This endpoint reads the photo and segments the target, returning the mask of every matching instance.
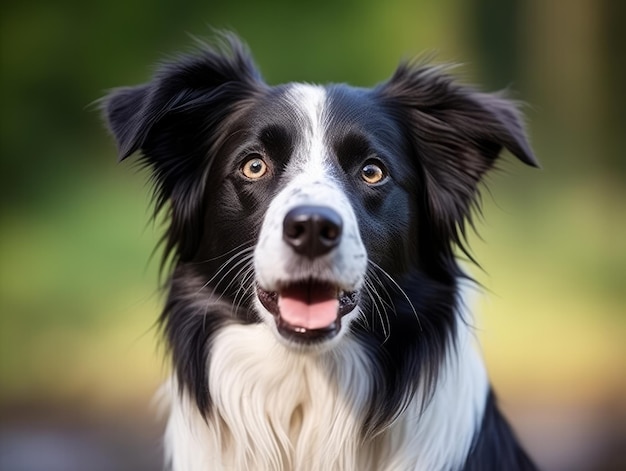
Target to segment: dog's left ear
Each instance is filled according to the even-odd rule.
[[[453,231],[462,226],[476,195],[478,184],[486,171],[492,168],[501,151],[505,148],[523,162],[534,167],[539,166],[527,140],[521,115],[514,103],[497,94],[484,94],[458,84],[439,67],[424,67],[418,68],[402,65],[390,80],[378,87],[377,92],[405,129],[414,152],[421,165],[430,208],[437,220],[447,229]]]

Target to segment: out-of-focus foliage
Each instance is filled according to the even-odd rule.
[[[130,163],[116,164],[115,146],[102,126],[96,101],[110,88],[147,81],[157,61],[193,49],[193,36],[211,39],[213,28],[234,30],[248,43],[267,81],[347,82],[368,87],[389,77],[399,61],[430,54],[435,62],[462,62],[456,70],[464,81],[483,84],[489,90],[509,88],[513,97],[524,102],[529,131],[544,170],[526,169],[508,157],[488,179],[490,192],[484,192],[485,223],[478,224],[483,240],[473,237],[475,251],[485,270],[476,274],[491,293],[483,308],[480,333],[493,380],[525,436],[550,469],[593,469],[571,449],[591,432],[614,439],[625,416],[626,300],[626,93],[622,92],[626,79],[624,2],[583,0],[566,2],[536,0],[346,1],[291,2],[284,0],[214,2],[80,1],[3,1],[0,17],[0,197],[0,414],[21,416],[19,405],[109,412],[147,401],[165,373],[153,326],[162,299],[156,289],[158,261],[149,257],[159,237],[159,223],[150,223],[147,177]],[[545,442],[538,429],[564,439]],[[604,451],[595,449],[584,456],[591,462]]]

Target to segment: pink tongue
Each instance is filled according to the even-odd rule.
[[[339,306],[339,302],[333,288],[312,284],[303,284],[284,289],[280,294],[278,304],[281,318],[291,326],[303,328],[310,330],[322,329],[331,326],[337,319]]]

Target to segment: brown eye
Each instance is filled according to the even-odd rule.
[[[368,163],[362,168],[361,172],[361,176],[364,181],[369,184],[372,185],[379,183],[385,179],[386,175],[383,169],[378,165],[374,163]]]
[[[268,170],[268,166],[260,156],[254,156],[246,161],[241,168],[241,171],[245,177],[252,180],[256,180],[262,177],[267,174]]]

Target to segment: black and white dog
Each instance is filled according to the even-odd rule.
[[[456,83],[442,68],[402,64],[390,80],[369,90],[342,85],[317,86],[297,83],[271,87],[264,83],[243,46],[234,38],[227,38],[219,48],[204,46],[199,52],[162,65],[148,84],[115,90],[104,101],[105,112],[122,160],[138,151],[153,177],[157,210],[166,208],[169,223],[164,240],[165,256],[173,265],[161,324],[173,358],[174,374],[168,388],[170,409],[165,441],[169,466],[175,471],[226,470],[428,470],[535,470],[497,408],[481,358],[475,349],[472,316],[467,308],[468,280],[454,256],[457,249],[463,250],[465,230],[481,179],[505,148],[526,164],[537,166],[515,105],[499,95],[484,94]]]

